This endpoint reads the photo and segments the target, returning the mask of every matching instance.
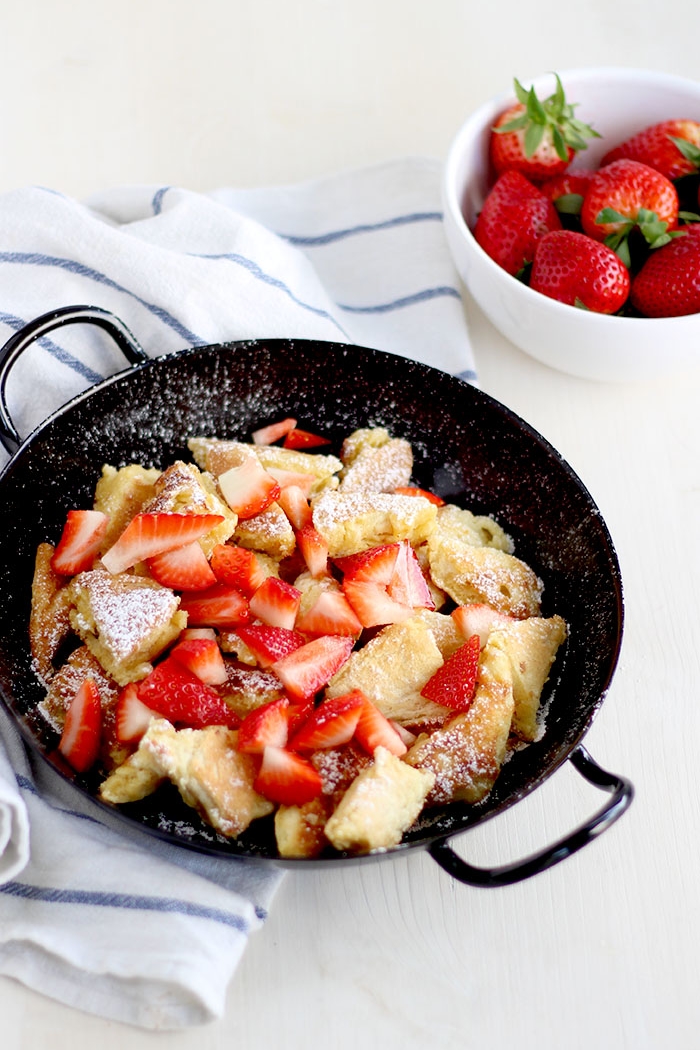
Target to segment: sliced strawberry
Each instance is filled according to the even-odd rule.
[[[250,600],[250,611],[253,616],[270,626],[282,627],[293,630],[301,598],[301,592],[290,584],[276,577],[269,576],[257,590]]]
[[[254,789],[271,801],[286,805],[302,805],[321,794],[323,785],[320,775],[306,759],[290,751],[277,747],[268,746],[264,749],[262,763],[258,774],[254,782]]]
[[[115,729],[117,740],[123,744],[137,743],[147,730],[151,720],[157,714],[139,699],[137,683],[130,683],[120,691],[115,710]]]
[[[299,530],[296,537],[297,543],[308,569],[312,576],[317,578],[326,575],[328,571],[328,542],[311,523]]]
[[[468,640],[474,635],[478,635],[481,648],[485,645],[490,632],[513,622],[513,618],[482,602],[459,606],[452,611],[451,615],[461,634]]]
[[[76,772],[85,772],[97,759],[99,750],[102,721],[102,711],[99,691],[93,678],[86,678],[79,687],[67,710],[63,731],[59,744],[59,751]]]
[[[227,682],[226,666],[218,643],[215,639],[203,638],[192,638],[178,641],[169,654],[186,668],[196,675],[201,681],[209,685],[221,685]]]
[[[451,656],[445,662],[428,681],[421,692],[422,696],[439,704],[461,712],[466,711],[472,702],[477,682],[480,648],[478,635],[474,635]]]
[[[248,519],[262,513],[276,500],[280,493],[280,486],[267,472],[257,458],[251,455],[242,465],[233,467],[221,474],[218,478],[219,487],[229,507],[242,519]]]
[[[250,620],[250,612],[247,599],[237,588],[221,584],[217,584],[205,591],[197,592],[195,596],[183,595],[179,608],[187,613],[189,626],[198,626],[228,628],[236,628]]]
[[[282,748],[287,744],[289,728],[288,714],[289,700],[285,697],[280,697],[249,712],[242,721],[239,729],[237,746],[239,751],[254,754],[262,754],[266,746],[271,746]]]
[[[399,542],[378,546],[356,554],[335,559],[335,563],[347,580],[370,582],[387,586],[392,580],[400,547]]]
[[[262,624],[254,624],[240,627],[236,633],[252,652],[262,669],[267,669],[284,656],[288,655],[305,644],[305,638],[294,630]]]
[[[181,591],[197,591],[206,589],[216,583],[216,579],[202,548],[197,541],[185,545],[149,558],[146,563],[151,576],[164,586]]]
[[[400,604],[415,609],[421,608],[434,609],[435,605],[428,586],[415,553],[409,541],[405,540],[400,543],[393,575],[387,589],[388,596]]]
[[[412,732],[400,723],[393,719],[389,719],[389,723],[399,736],[401,740],[406,746],[408,748],[410,748],[417,738],[417,734]]]
[[[419,497],[426,499],[437,506],[444,506],[446,501],[436,494],[416,486],[401,486],[394,489],[395,494]]]
[[[205,627],[191,627],[183,629],[178,638],[182,641],[197,638],[208,638],[216,640],[217,634],[213,628]]]
[[[365,694],[359,693],[362,700],[362,705],[359,718],[355,732],[355,739],[372,756],[377,746],[382,746],[398,757],[405,754],[408,748],[397,729]]]
[[[339,636],[322,636],[307,643],[274,663],[271,669],[281,681],[292,698],[296,700],[307,699],[323,688],[349,657],[354,645],[353,639]]]
[[[210,561],[211,568],[216,579],[221,584],[235,587],[249,599],[266,578],[266,574],[259,561],[254,551],[229,544],[219,544],[213,550]]]
[[[175,724],[193,728],[202,728],[209,725],[223,725],[236,729],[240,723],[240,719],[213,688],[202,681],[173,657],[169,656],[153,668],[147,677],[138,683],[138,697],[145,705]]]
[[[283,488],[277,501],[296,531],[312,524],[312,511],[306,495],[301,486],[292,485]]]
[[[225,519],[220,514],[140,513],[132,519],[115,543],[102,558],[103,565],[112,573],[122,572],[139,562],[190,543],[200,538]]]
[[[55,572],[65,575],[73,575],[91,568],[106,533],[109,521],[108,516],[102,512],[91,510],[70,510],[67,514],[62,534],[51,560],[51,565]]]
[[[358,637],[362,630],[362,625],[345,596],[341,591],[326,590],[321,592],[318,598],[312,607],[296,620],[296,629],[306,634],[321,635],[337,635]]]
[[[316,476],[310,473],[291,471],[277,467],[267,466],[267,471],[277,482],[280,486],[282,493],[288,488],[293,487],[301,489],[305,497],[309,496],[312,486],[316,480]]]
[[[395,601],[389,596],[385,587],[376,583],[353,579],[343,581],[343,591],[358,618],[364,627],[382,626],[387,624],[401,622],[413,615],[413,609]]]
[[[314,751],[318,749],[335,747],[349,742],[354,735],[364,704],[364,696],[358,689],[345,695],[324,700],[313,712],[304,724],[289,741],[290,750]]]
[[[299,428],[295,428],[286,435],[282,446],[288,449],[306,449],[321,446],[330,443],[330,439],[325,438],[317,434]]]
[[[290,417],[258,429],[252,432],[252,439],[254,444],[259,445],[270,445],[279,440],[296,427],[296,420]]]

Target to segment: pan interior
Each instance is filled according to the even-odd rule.
[[[29,742],[49,759],[57,743],[55,733],[33,713],[44,691],[32,670],[27,634],[34,555],[40,541],[58,542],[67,509],[89,505],[104,462],[119,467],[131,462],[163,468],[176,458],[189,458],[186,439],[195,434],[249,440],[252,429],[292,414],[301,427],[326,434],[336,449],[345,436],[357,427],[382,426],[413,443],[416,483],[477,513],[491,513],[514,539],[516,554],[528,562],[545,582],[543,615],[559,612],[569,623],[570,635],[550,683],[546,730],[541,740],[511,756],[489,797],[477,807],[454,805],[429,813],[406,839],[416,846],[486,819],[523,797],[558,767],[585,733],[606,693],[617,660],[622,631],[622,594],[618,563],[605,524],[585,487],[554,449],[526,423],[490,397],[452,376],[409,360],[364,348],[303,340],[272,340],[218,345],[165,356],[99,384],[54,415],[27,440],[1,477],[0,524],[0,692]],[[222,854],[275,858],[271,821],[258,821],[236,841],[225,839],[200,822],[172,790],[162,789],[147,800],[118,810],[127,818],[185,845]],[[97,788],[94,776],[72,777],[76,788],[92,796]]]

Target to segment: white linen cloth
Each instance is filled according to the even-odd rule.
[[[190,346],[257,337],[306,337],[369,346],[413,358],[476,381],[456,274],[444,238],[440,208],[440,165],[417,157],[288,187],[194,193],[181,188],[142,186],[111,189],[81,203],[41,187],[22,188],[0,196],[0,343],[37,315],[64,305],[96,304],[120,316],[151,356]],[[176,1028],[199,1024],[222,1015],[227,987],[251,932],[262,924],[282,875],[270,867],[203,855],[158,839],[105,814],[63,782],[48,765],[26,749],[4,707],[0,703],[0,972],[60,1001],[104,1017],[149,1028]],[[72,396],[125,365],[106,335],[89,327],[71,325],[47,336],[19,358],[6,385],[10,414],[23,437]],[[0,449],[0,467],[9,457]]]

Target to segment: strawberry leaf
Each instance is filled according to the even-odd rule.
[[[670,140],[675,144],[684,157],[697,167],[700,168],[700,148],[693,143],[685,139],[673,136],[669,136]]]
[[[583,204],[583,195],[574,193],[569,194],[564,194],[553,201],[558,212],[569,215],[579,215]]]

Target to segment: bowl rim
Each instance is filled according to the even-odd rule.
[[[564,319],[571,316],[572,306],[540,294],[507,273],[479,245],[462,212],[460,197],[468,183],[458,182],[457,171],[466,143],[485,130],[486,121],[493,118],[514,96],[512,90],[502,92],[485,101],[466,118],[451,141],[443,170],[442,187],[444,218],[463,239],[469,249],[481,262],[493,279],[502,282],[507,279],[513,295],[522,297],[524,304],[550,311]],[[694,89],[700,105],[700,82],[674,74],[634,67],[601,66],[597,67],[574,67],[557,72],[562,82],[576,78],[585,82],[608,78],[633,83],[643,79],[647,84],[651,81],[682,89]],[[624,327],[629,333],[642,326],[647,330],[652,323],[679,330],[688,327],[699,314],[689,314],[670,317],[636,317],[600,314],[592,311],[577,310],[578,322],[593,328],[613,322],[621,332]],[[526,86],[537,86],[554,77],[554,72],[546,72],[520,81]]]

